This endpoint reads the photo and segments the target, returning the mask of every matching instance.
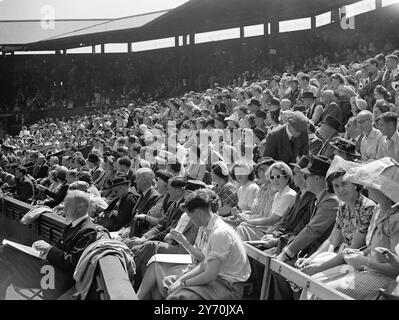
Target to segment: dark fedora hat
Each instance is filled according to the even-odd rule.
[[[307,167],[310,161],[310,156],[306,155],[304,155],[295,163],[290,163],[288,164],[292,167],[295,167],[301,170]]]
[[[98,155],[96,154],[89,154],[88,157],[88,161],[92,163],[98,163],[100,160]]]
[[[267,113],[261,110],[257,110],[255,114],[255,116],[259,118],[266,119],[267,117]]]
[[[166,170],[158,170],[155,172],[155,176],[158,178],[162,179],[163,181],[168,182],[171,177],[172,179],[173,175],[173,174]]]
[[[273,105],[280,106],[280,100],[274,97],[274,98],[271,99],[270,104]]]
[[[313,93],[314,92],[309,91],[305,91],[304,93],[303,91],[302,99],[308,98],[312,99],[316,99],[316,98]]]
[[[125,175],[121,176],[118,176],[111,181],[112,188],[116,186],[129,184],[130,182]]]
[[[250,103],[249,101],[249,105],[254,105],[260,107],[261,105],[260,101],[254,98],[251,98]]]
[[[341,128],[341,121],[336,118],[332,116],[327,116],[325,120],[320,123],[324,123],[328,125],[334,129],[339,132]]]
[[[333,148],[339,151],[344,153],[349,156],[355,158],[360,158],[361,156],[356,150],[356,144],[353,142],[349,140],[339,137],[338,137],[333,141],[328,143],[333,147]]]
[[[327,157],[323,156],[311,156],[310,160],[306,168],[301,169],[301,173],[302,172],[307,175],[316,175],[320,176],[325,177],[328,170],[331,164],[331,160]]]

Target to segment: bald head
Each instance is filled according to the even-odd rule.
[[[331,103],[331,102],[335,101],[335,96],[333,91],[331,90],[325,90],[322,94],[321,98],[324,103],[327,104]]]
[[[67,195],[64,200],[65,208],[65,216],[68,220],[73,221],[78,219],[82,217],[87,214],[88,209],[90,201],[89,195],[83,191],[77,190],[68,191]]]
[[[155,178],[155,175],[153,171],[149,168],[141,168],[136,171],[136,185],[139,190],[143,192],[152,186]]]

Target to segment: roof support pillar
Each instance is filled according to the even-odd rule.
[[[376,0],[376,10],[378,10],[382,8],[382,0]]]
[[[92,45],[92,54],[95,54],[96,52],[96,46],[94,45]]]
[[[179,83],[179,82],[181,79],[181,69],[180,56],[179,39],[179,35],[176,35],[175,38],[175,49],[176,65],[175,65],[177,77],[175,80],[175,86],[178,87]]]
[[[311,16],[311,29],[316,29],[316,17],[315,16]]]
[[[103,42],[101,45],[101,54],[104,54],[105,52],[105,45]]]
[[[276,66],[274,65],[275,61],[274,57],[277,53],[278,47],[278,40],[279,26],[279,22],[277,18],[277,15],[273,15],[273,17],[270,21],[270,31],[268,45],[269,65],[269,67],[273,70]]]
[[[127,44],[127,52],[130,53],[132,52],[132,43],[130,42],[128,43]]]
[[[196,61],[195,56],[195,52],[194,48],[195,44],[194,33],[190,33],[189,36],[189,42],[190,62],[190,82],[191,82],[189,86],[191,90],[195,90],[195,67]]]

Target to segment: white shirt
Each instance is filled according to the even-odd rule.
[[[383,139],[383,135],[382,134],[378,129],[373,128],[368,136],[365,135],[362,139],[360,147],[360,152],[362,156],[362,160],[364,161],[373,160],[377,159],[377,155],[380,147],[381,147]]]
[[[244,245],[238,234],[235,230],[224,222],[220,217],[215,214],[214,213],[207,226],[200,227],[198,232],[199,242],[199,247],[205,256],[204,265],[206,270],[208,264],[213,260],[217,259],[221,261],[218,277],[219,277],[231,283],[244,282],[248,279],[251,273],[251,269]]]
[[[296,192],[287,185],[285,188],[275,194],[274,199],[272,206],[271,213],[278,216],[283,217],[287,214],[290,207],[294,204],[296,196]]]
[[[380,150],[379,157],[379,158],[386,157],[390,157],[399,162],[399,138],[398,131],[396,131],[389,140],[386,136],[384,136],[382,142]]]

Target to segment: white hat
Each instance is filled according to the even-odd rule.
[[[239,118],[237,113],[234,113],[228,117],[227,117],[223,120],[228,121],[232,121],[239,125]]]
[[[380,191],[397,204],[399,201],[399,165],[396,161],[389,157],[362,164],[359,167],[351,168],[345,175],[343,180],[362,185],[379,190]]]

